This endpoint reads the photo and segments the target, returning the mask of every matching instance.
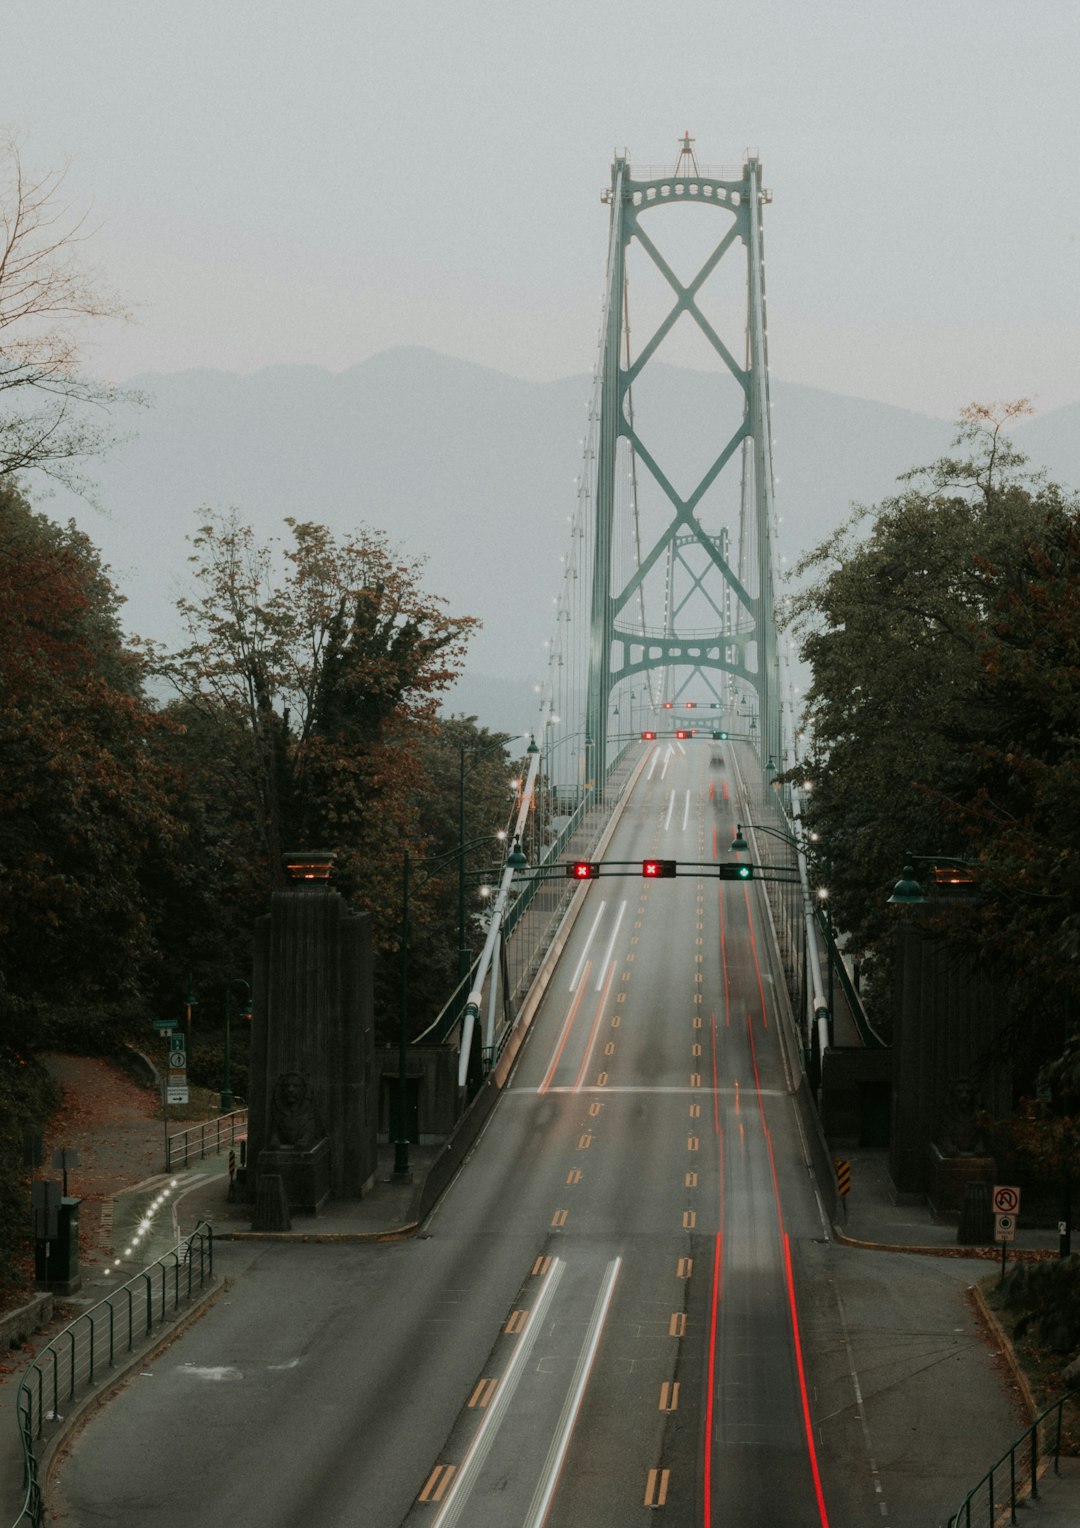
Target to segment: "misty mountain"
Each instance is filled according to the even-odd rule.
[[[320,521],[341,532],[362,523],[384,530],[403,555],[426,558],[425,588],[445,599],[453,613],[481,616],[483,627],[471,646],[468,672],[449,702],[450,708],[476,712],[490,725],[517,732],[536,722],[535,684],[543,675],[554,597],[558,591],[591,388],[588,375],[534,384],[420,348],[398,348],[337,374],[314,367],[281,366],[242,376],[203,369],[137,377],[129,383],[152,400],[131,422],[132,438],[96,467],[104,515],[61,493],[41,505],[56,518],[74,517],[100,549],[127,601],[124,614],[129,631],[174,642],[180,634],[174,607],[187,579],[188,538],[201,522],[200,509],[233,509],[262,536],[281,535],[284,516]],[[898,474],[943,454],[955,432],[947,423],[902,409],[776,381],[772,391],[781,551],[789,565],[846,517],[853,502],[875,502],[893,491]],[[663,439],[668,449],[718,436],[723,380],[653,362],[648,440]],[[1015,442],[1058,479],[1080,482],[1080,404],[1027,422],[1014,432]]]

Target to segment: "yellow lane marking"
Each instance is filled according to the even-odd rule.
[[[676,1381],[666,1381],[661,1383],[658,1410],[672,1413],[678,1409],[679,1400],[680,1382]]]
[[[690,1077],[690,1086],[693,1088],[700,1087],[702,1083],[701,1073],[692,1073]]]
[[[597,1101],[593,1101],[588,1108],[589,1115],[595,1117],[601,1112],[602,1104]]]
[[[632,963],[635,959],[635,952],[630,952],[625,956],[627,963]]]
[[[553,1215],[551,1222],[552,1227],[559,1228],[565,1226],[568,1218],[569,1209],[559,1209]]]
[[[694,1229],[696,1226],[696,1211],[692,1210],[687,1210],[683,1212],[682,1223],[684,1229]]]
[[[698,946],[703,945],[704,942],[703,937],[699,936],[695,938],[695,945]]]
[[[687,1328],[687,1315],[683,1312],[677,1312],[672,1314],[669,1324],[669,1335],[675,1337],[680,1337],[685,1336]]]
[[[703,1022],[701,1015],[695,1015],[692,1021],[694,1029],[701,1029]]]
[[[687,1150],[691,1152],[697,1152],[700,1148],[700,1141],[698,1136],[689,1134],[687,1142]]]
[[[700,1004],[703,1000],[701,994],[694,994],[692,1000],[694,1004]]]
[[[648,1507],[660,1507],[665,1505],[669,1486],[670,1470],[652,1468],[648,1472],[644,1501],[644,1505]]]
[[[575,1168],[570,1170],[567,1176],[566,1183],[572,1185],[576,1185],[582,1181],[582,1174],[580,1169]]]
[[[677,1267],[677,1277],[682,1278],[687,1278],[691,1277],[693,1268],[693,1258],[685,1256],[678,1260]]]
[[[605,1071],[601,1071],[597,1076],[596,1086],[602,1087],[607,1085],[608,1080],[608,1073]]]
[[[608,1041],[604,1047],[604,1054],[610,1056],[614,1054],[616,1049],[615,1041]]]
[[[695,954],[694,959],[695,964],[703,964],[704,957],[700,954]]]
[[[621,1016],[618,1014],[614,1014],[611,1019],[611,1027],[615,1028],[620,1027],[621,1021]]]
[[[700,1104],[695,1104],[691,1103],[689,1107],[689,1116],[692,1118],[699,1118],[701,1115],[701,1108]]]
[[[699,972],[696,972],[693,979],[696,985],[703,981],[703,974]]]
[[[632,935],[630,939],[630,945],[636,945],[639,941],[638,935]]]
[[[694,1188],[698,1186],[698,1173],[691,1170],[686,1172],[684,1182],[686,1187],[690,1188]]]
[[[616,1002],[622,1004],[626,999],[626,994],[623,992],[619,992],[616,997]]]
[[[696,1057],[700,1057],[702,1053],[702,1047],[700,1043],[696,1042],[692,1046],[692,1055]]]
[[[504,1330],[505,1334],[517,1334],[522,1330],[526,1322],[529,1312],[525,1309],[517,1309],[512,1312]]]
[[[623,983],[627,982],[630,978],[631,973],[628,971],[624,971],[621,975],[620,979]]]
[[[550,1268],[552,1260],[551,1256],[539,1255],[536,1260],[531,1271],[533,1276],[542,1276],[546,1275]]]
[[[579,1138],[578,1147],[579,1150],[588,1149],[591,1145],[593,1137],[592,1137],[591,1133],[585,1133]]]
[[[479,1381],[468,1403],[469,1409],[485,1409],[493,1396],[498,1383],[497,1378],[484,1378]]]
[[[639,929],[643,926],[641,921],[636,921],[633,926],[635,929]]]
[[[456,1464],[436,1465],[419,1496],[419,1501],[441,1501],[457,1469]]]

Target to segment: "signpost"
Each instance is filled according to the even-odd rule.
[[[1000,1279],[1004,1280],[1008,1244],[1015,1239],[1016,1222],[1020,1205],[1020,1190],[1017,1186],[994,1185],[992,1191],[992,1207],[995,1217],[995,1240],[1001,1243],[1002,1251],[1002,1262]]]

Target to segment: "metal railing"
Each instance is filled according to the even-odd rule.
[[[86,1311],[48,1343],[29,1365],[16,1394],[16,1410],[23,1451],[25,1500],[12,1528],[27,1523],[43,1528],[45,1508],[36,1449],[53,1438],[64,1421],[59,1408],[108,1375],[120,1353],[129,1353],[213,1277],[213,1234],[210,1224],[202,1222],[169,1252]]]
[[[949,1528],[995,1528],[1008,1510],[1011,1525],[1017,1522],[1016,1507],[1029,1498],[1038,1500],[1039,1461],[1052,1458],[1055,1473],[1059,1473],[1063,1409],[1071,1394],[1062,1397],[1038,1416],[967,1495],[957,1511],[947,1520]]]
[[[166,1136],[165,1172],[186,1166],[194,1159],[219,1154],[232,1147],[241,1139],[247,1139],[248,1111],[245,1107]]]

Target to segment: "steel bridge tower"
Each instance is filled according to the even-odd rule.
[[[600,356],[586,730],[592,782],[603,783],[616,735],[609,713],[612,691],[628,680],[660,670],[664,697],[683,697],[696,685],[715,708],[734,709],[736,698],[756,711],[756,741],[763,768],[782,759],[780,673],[775,619],[774,518],[762,213],[771,196],[762,186],[760,160],[749,150],[739,171],[700,171],[689,135],[685,136],[673,171],[633,171],[626,157],[616,157],[603,199],[610,205],[610,231]],[[727,422],[712,410],[705,456],[677,491],[680,464],[651,447],[648,423],[635,421],[635,391],[667,337],[688,323],[697,327],[693,340],[724,387],[736,386]],[[700,255],[702,226],[708,255],[688,281],[680,280],[652,236],[661,217],[675,221],[693,205]],[[663,293],[659,309],[671,305],[643,346],[631,353],[628,263],[631,252]],[[725,260],[728,332],[722,337],[706,299]],[[638,482],[652,497],[652,524],[643,536]],[[706,525],[707,514],[737,520],[735,532]]]

